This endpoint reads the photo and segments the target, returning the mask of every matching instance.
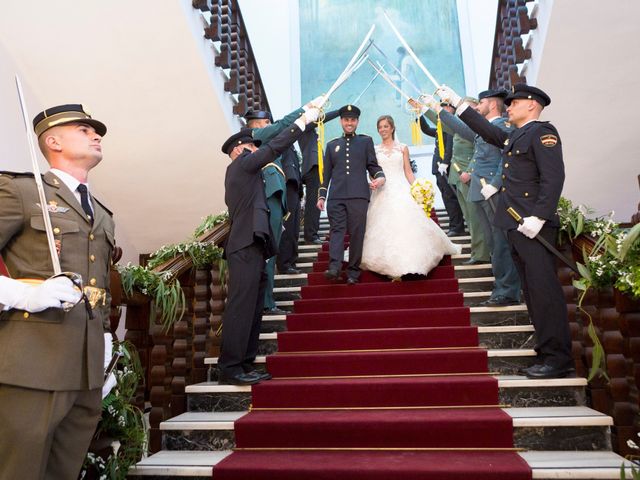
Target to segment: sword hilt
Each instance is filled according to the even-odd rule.
[[[488,184],[487,183],[485,179],[481,177],[480,180],[481,186],[484,187]]]
[[[507,211],[519,224],[523,223],[523,220],[519,213],[515,211],[516,210],[511,207],[510,207],[506,209],[508,210]]]

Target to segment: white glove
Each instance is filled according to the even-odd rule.
[[[104,367],[105,373],[111,361],[113,354],[113,337],[111,333],[104,333]],[[102,389],[102,397],[103,399],[108,395],[111,390],[116,384],[116,380],[115,375],[111,373],[105,382]]]
[[[419,98],[420,103],[431,109],[435,110],[439,104],[432,95],[426,94],[421,94]]]
[[[310,109],[304,114],[304,117],[307,125],[313,122],[317,121],[320,111],[318,108],[314,107]]]
[[[322,95],[315,98],[303,106],[305,113],[311,109],[314,108],[318,109],[320,108],[325,104],[327,99],[324,95]]]
[[[544,220],[534,216],[524,217],[522,224],[518,226],[517,230],[527,237],[531,239],[535,238],[538,234],[543,226],[546,220]]]
[[[447,164],[441,162],[437,162],[438,167],[438,172],[443,176],[447,174],[448,166]]]
[[[452,89],[446,85],[442,85],[436,90],[436,94],[444,101],[448,102],[457,108],[460,104],[462,102],[462,98]]]
[[[481,193],[483,196],[485,200],[487,200],[496,193],[499,192],[497,188],[490,184],[485,184],[481,189]]]
[[[104,399],[116,385],[117,383],[114,373],[111,373],[105,382],[102,388],[102,399]]]
[[[74,304],[80,301],[82,294],[74,285],[70,279],[64,276],[47,279],[43,283],[36,285],[30,285],[4,276],[0,276],[0,304],[4,305],[6,310],[12,308],[22,310],[33,313],[42,311],[49,308],[62,308],[62,302],[68,302]]]

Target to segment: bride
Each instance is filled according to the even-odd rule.
[[[411,196],[410,187],[415,178],[410,166],[408,147],[395,139],[395,126],[393,118],[388,115],[382,115],[377,121],[377,128],[382,141],[375,149],[378,162],[385,172],[386,182],[382,188],[373,191],[368,210],[361,266],[365,269],[391,277],[395,279],[406,274],[428,274],[442,259],[444,255],[459,254],[461,247],[452,243],[444,232],[434,221],[429,218]]]

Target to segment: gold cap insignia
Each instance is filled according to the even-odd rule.
[[[541,143],[546,147],[552,147],[556,145],[558,141],[558,137],[552,134],[547,134],[540,137],[540,139]]]
[[[352,106],[350,105],[348,105],[347,110],[350,111],[352,110]]]

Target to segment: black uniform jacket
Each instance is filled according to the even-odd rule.
[[[302,182],[300,168],[300,159],[297,152],[293,147],[289,147],[281,156],[281,162],[287,184],[289,182],[295,183],[296,187],[300,187]]]
[[[561,142],[556,128],[548,122],[534,121],[508,133],[491,123],[471,108],[466,108],[460,117],[463,121],[489,143],[501,148],[503,153],[503,186],[499,194],[494,224],[504,229],[517,229],[517,223],[507,212],[507,208],[512,207],[523,217],[535,216],[547,221],[546,225],[558,227],[557,205],[562,191],[565,176]]]
[[[327,143],[326,152],[324,158],[324,169],[323,182],[318,194],[319,198],[326,198],[327,189],[331,181],[331,189],[330,198],[335,199],[353,199],[357,198],[369,200],[370,196],[370,190],[367,178],[367,171],[372,179],[384,177],[382,169],[378,164],[372,138],[366,135],[356,134],[346,135],[346,134]]]
[[[318,165],[318,135],[316,130],[317,124],[316,122],[311,122],[306,128],[303,135],[298,140],[298,144],[300,148],[303,158],[301,171],[303,176],[309,172],[313,167]],[[339,113],[339,110],[333,110],[325,114],[324,123],[328,122],[338,117]]]
[[[225,202],[229,210],[229,215],[231,226],[230,234],[225,246],[225,253],[228,255],[252,244],[258,238],[265,242],[265,257],[271,257],[278,252],[270,228],[268,210],[262,176],[260,174],[262,168],[283,153],[303,132],[294,124],[281,132],[268,143],[252,153],[247,150],[230,163],[227,169],[225,179]]]

